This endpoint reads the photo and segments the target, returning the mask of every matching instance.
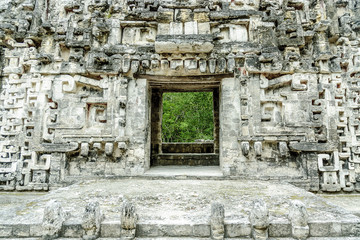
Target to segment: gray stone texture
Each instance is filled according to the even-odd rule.
[[[82,224],[81,224],[84,231],[84,233],[82,237],[84,240],[92,240],[98,238],[99,235],[101,230],[100,227],[101,227],[102,215],[100,209],[100,207],[99,202],[95,201],[90,201],[85,207],[84,212],[82,218]]]
[[[224,239],[225,231],[224,220],[225,214],[224,205],[220,203],[216,202],[211,204],[211,214],[210,219],[211,235],[211,239],[214,239],[219,240]]]
[[[133,239],[135,238],[138,216],[136,212],[135,207],[132,203],[125,200],[122,207],[121,214],[121,236],[126,239]]]
[[[60,236],[66,216],[64,212],[60,203],[55,200],[50,200],[44,209],[44,212],[42,224],[42,239],[45,240],[55,239]],[[17,233],[12,233],[16,236],[23,235],[21,236],[25,237],[29,236],[29,233],[25,233],[25,232],[27,228],[25,226],[21,226],[17,229],[23,234]],[[13,232],[14,230],[16,231],[17,230],[13,228]]]
[[[244,1],[216,0],[99,0],[57,0],[7,0],[1,2],[0,13],[0,191],[27,190],[44,191],[70,184],[76,179],[113,176],[141,176],[152,166],[151,159],[161,152],[160,132],[162,108],[154,103],[155,99],[161,104],[163,91],[212,91],[214,95],[214,155],[215,161],[224,176],[263,179],[281,179],[315,192],[360,192],[359,90],[360,72],[359,36],[360,26],[358,0],[339,1],[301,0],[274,1],[268,0]]]

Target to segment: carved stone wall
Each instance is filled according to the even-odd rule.
[[[153,88],[180,89],[186,81],[189,90],[200,90],[207,87],[219,91],[219,141],[220,167],[224,175],[265,179],[284,179],[314,191],[360,191],[360,131],[359,127],[360,97],[360,1],[356,0],[175,0],[8,0],[0,5],[0,60],[2,91],[0,98],[0,190],[45,190],[65,184],[81,177],[130,176],[141,175],[150,167],[151,135],[151,101]]]

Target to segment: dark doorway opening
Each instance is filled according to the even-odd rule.
[[[182,84],[178,89],[169,89],[163,86],[151,86],[151,93],[151,166],[176,165],[199,166],[219,166],[219,86],[215,84],[208,86],[205,85],[197,89],[188,89],[186,84]],[[202,108],[206,113],[201,113]],[[197,117],[204,119],[196,119]],[[182,101],[181,103],[175,101]],[[194,106],[187,106],[191,104]]]

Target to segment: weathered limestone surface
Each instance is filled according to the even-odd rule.
[[[137,220],[138,222],[138,216],[136,212],[136,209],[133,203],[129,202],[125,200],[122,207],[121,214],[121,236],[122,236],[126,239],[135,239]]]
[[[99,202],[95,201],[91,201],[86,205],[82,218],[82,228],[84,229],[84,233],[82,237],[85,240],[91,240],[96,239],[99,237],[102,218],[102,215],[100,210],[100,206]]]
[[[252,237],[256,240],[264,240],[268,239],[269,218],[269,211],[267,206],[265,202],[261,199],[257,199],[255,200],[254,200],[252,208],[249,217],[250,222],[252,229]]]
[[[48,202],[44,210],[44,213],[42,225],[42,239],[45,240],[55,239],[59,237],[65,220],[66,216],[64,212],[60,203],[55,200],[51,200],[53,201]]]
[[[354,215],[345,209],[332,204],[324,198],[289,184],[275,181],[243,180],[172,180],[166,179],[154,180],[134,178],[123,178],[121,179],[102,179],[85,181],[40,194],[32,192],[0,193],[0,239],[25,239],[30,238],[39,240],[43,234],[41,219],[47,211],[48,202],[57,199],[66,215],[66,219],[62,224],[58,239],[84,239],[84,233],[94,221],[81,217],[89,206],[89,200],[97,201],[104,217],[100,220],[100,228],[99,239],[130,239],[135,235],[135,239],[147,238],[152,239],[225,239],[262,239],[267,236],[271,239],[302,239],[296,230],[302,230],[301,226],[308,226],[308,240],[358,240],[360,236],[360,217]],[[348,194],[341,199],[349,206],[353,205],[360,196]],[[292,199],[301,199],[302,204]],[[22,196],[26,198],[21,201]]]
[[[211,207],[210,226],[211,235],[211,239],[220,240],[224,239],[225,233],[225,229],[224,222],[225,214],[224,205],[220,203],[214,202],[216,203],[212,203]]]
[[[152,96],[156,89],[177,91],[186,90],[201,90],[217,92],[220,97],[213,102],[219,106],[216,125],[218,130],[215,152],[219,154],[219,164],[224,176],[269,179],[284,179],[312,191],[335,192],[360,192],[360,141],[359,137],[360,81],[360,12],[358,0],[286,0],[282,1],[262,0],[250,1],[212,0],[24,0],[3,0],[0,5],[0,70],[2,89],[0,100],[0,190],[46,190],[64,185],[82,177],[107,176],[141,176],[151,165],[152,144],[161,144],[152,140]]]

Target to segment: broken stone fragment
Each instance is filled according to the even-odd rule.
[[[249,216],[252,229],[252,237],[256,240],[264,240],[268,239],[269,216],[269,211],[265,202],[261,199],[257,199],[253,201],[253,206],[250,213],[250,216]]]
[[[220,203],[214,202],[216,203],[212,203],[211,208],[210,224],[211,230],[211,238],[214,239],[224,239],[225,228],[224,225],[224,218],[225,214],[224,209],[224,205]]]
[[[63,211],[61,204],[55,200],[50,200],[46,205],[44,209],[44,214],[42,224],[42,239],[45,240],[55,239],[59,236],[62,229],[63,224],[66,219],[65,218],[66,215]]]
[[[292,228],[292,236],[296,239],[303,240],[308,238],[309,234],[308,217],[309,219],[308,213],[304,204],[304,203],[298,200],[293,200],[295,201],[291,201],[288,217],[291,222]]]
[[[83,238],[85,240],[91,240],[95,239],[99,236],[102,217],[100,209],[100,206],[98,201],[91,201],[86,205],[82,218],[82,227],[84,231]]]
[[[134,239],[135,237],[136,227],[138,219],[138,218],[134,204],[125,200],[124,200],[121,213],[121,236],[126,238],[127,239]]]

